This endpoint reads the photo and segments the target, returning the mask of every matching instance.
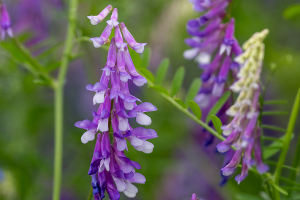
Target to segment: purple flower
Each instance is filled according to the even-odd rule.
[[[198,199],[195,193],[193,193],[192,196],[191,200],[198,200]]]
[[[13,37],[13,33],[12,31],[10,17],[5,5],[1,5],[0,3],[1,20],[1,29],[2,27],[1,34],[2,40],[6,39],[5,38],[5,34],[6,34],[11,37]]]
[[[111,12],[112,8],[112,7],[113,6],[109,5],[98,14],[100,15],[94,16],[87,16],[90,20],[92,25],[96,25],[105,19],[106,16]]]
[[[264,173],[268,170],[268,166],[262,163],[260,136],[260,128],[256,126],[260,108],[259,102],[260,90],[259,84],[264,52],[264,45],[262,41],[269,32],[266,30],[255,34],[242,46],[246,52],[240,55],[234,60],[243,66],[236,76],[239,78],[230,88],[233,92],[240,92],[240,93],[236,101],[226,112],[227,115],[234,117],[232,121],[227,125],[222,127],[223,131],[223,135],[228,136],[224,141],[217,145],[218,152],[227,152],[233,145],[237,149],[232,159],[229,164],[222,168],[223,175],[228,176],[232,174],[242,159],[242,169],[241,174],[236,176],[235,180],[239,183],[247,177],[249,169],[255,164],[258,172],[260,173]],[[254,154],[254,159],[252,159],[252,154]]]
[[[209,112],[214,105],[228,88],[226,85],[228,74],[232,72],[234,80],[240,68],[240,65],[234,61],[234,57],[240,55],[242,51],[237,41],[234,37],[234,18],[230,19],[228,22],[222,23],[226,14],[226,10],[231,0],[189,0],[193,5],[195,11],[200,12],[205,12],[198,18],[187,21],[187,31],[192,37],[185,40],[186,44],[192,47],[192,49],[186,50],[183,55],[187,59],[195,59],[199,66],[203,71],[201,75],[202,85],[195,99],[202,111],[202,119],[206,119]],[[241,130],[228,127],[228,130],[224,130],[224,134],[228,133],[226,136],[233,132],[231,136],[217,146],[218,152],[227,152],[239,138]],[[224,105],[222,109],[217,114],[223,123],[227,123],[228,117],[226,114],[227,105]],[[206,141],[206,145],[211,144],[214,138],[213,136],[209,136]],[[222,177],[223,182],[227,182],[227,178]],[[211,121],[208,125],[212,126]],[[227,157],[227,153],[224,156]]]
[[[128,118],[135,118],[139,124],[149,126],[152,121],[150,117],[143,113],[158,110],[155,106],[147,102],[136,104],[139,99],[130,94],[128,86],[128,79],[132,79],[136,85],[141,86],[146,83],[146,79],[137,73],[130,56],[127,45],[123,40],[118,21],[118,16],[117,9],[113,9],[111,20],[107,21],[107,26],[100,38],[94,38],[94,45],[97,47],[103,44],[108,38],[114,28],[115,37],[111,39],[106,63],[100,81],[93,85],[88,85],[85,89],[95,92],[93,100],[94,105],[100,103],[97,112],[93,112],[94,117],[93,121],[86,120],[77,122],[75,126],[88,130],[82,135],[82,142],[86,143],[95,139],[95,136],[98,131],[97,139],[93,156],[88,174],[92,176],[92,181],[93,193],[96,200],[100,200],[104,198],[105,190],[111,200],[117,200],[121,198],[119,192],[122,192],[129,197],[135,197],[138,190],[132,183],[145,183],[146,179],[143,175],[135,172],[142,167],[136,162],[132,161],[124,155],[124,151],[128,150],[127,145],[128,140],[136,150],[146,153],[152,153],[154,145],[147,140],[158,137],[156,132],[152,129],[147,129],[142,127],[132,128],[129,123]],[[125,38],[130,44],[133,49],[140,51],[139,43],[133,42],[132,37],[127,29],[122,30]],[[97,16],[97,19],[101,17],[103,18],[108,14],[109,6]],[[92,23],[97,20],[91,17],[91,21],[94,20]],[[111,133],[112,142],[109,138]],[[124,30],[127,31],[125,37]],[[112,130],[109,129],[111,124]]]
[[[122,31],[124,37],[126,41],[127,41],[129,46],[138,53],[143,53],[144,49],[144,46],[148,43],[137,43],[123,22],[121,22],[120,27]]]

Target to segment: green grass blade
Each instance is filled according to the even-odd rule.
[[[287,101],[283,100],[271,100],[267,101],[264,101],[264,105],[270,105],[283,104],[287,104]]]
[[[172,81],[172,82],[170,93],[171,98],[172,97],[178,93],[182,85],[184,79],[185,73],[185,68],[183,67],[179,67],[176,72]]]
[[[170,64],[170,62],[169,58],[164,58],[161,62],[156,72],[156,83],[157,85],[161,85],[163,82],[165,77]]]
[[[284,132],[286,132],[286,130],[282,128],[270,125],[266,125],[264,124],[260,127],[267,129],[279,131]]]
[[[264,116],[269,115],[286,115],[289,113],[285,111],[266,111],[261,113],[263,114],[261,115],[266,115]]]
[[[275,171],[274,177],[275,179],[275,183],[278,185],[281,174],[282,168],[284,164],[285,159],[290,145],[290,142],[292,138],[294,127],[296,122],[297,116],[299,112],[300,100],[300,89],[299,89],[296,97],[295,100],[290,118],[288,125],[287,131],[285,136],[284,143],[279,159],[277,167]]]

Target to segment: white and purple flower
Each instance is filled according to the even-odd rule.
[[[142,86],[147,82],[145,78],[138,74],[131,59],[128,49],[127,44],[123,42],[122,32],[129,46],[137,52],[142,54],[145,44],[137,43],[123,23],[119,26],[117,9],[114,9],[110,20],[107,21],[107,25],[102,35],[98,38],[92,38],[95,48],[99,47],[109,41],[109,37],[114,28],[115,37],[111,39],[106,63],[100,81],[93,85],[88,85],[85,89],[95,92],[93,100],[93,104],[100,104],[97,112],[93,112],[94,117],[93,121],[86,120],[77,122],[75,126],[88,130],[83,135],[81,139],[83,143],[94,140],[97,134],[96,145],[88,174],[92,176],[92,184],[95,200],[101,200],[105,197],[104,193],[107,192],[110,200],[119,200],[120,196],[119,192],[123,192],[127,197],[135,197],[138,190],[132,183],[145,183],[146,179],[143,175],[134,171],[141,168],[137,162],[132,161],[125,156],[124,151],[128,150],[127,145],[128,140],[136,150],[146,153],[152,153],[154,145],[147,140],[158,137],[156,132],[152,129],[147,129],[142,127],[132,128],[129,123],[128,118],[136,118],[137,123],[147,126],[151,124],[151,118],[143,113],[157,110],[156,106],[146,102],[137,104],[139,99],[130,94],[128,86],[128,80],[133,78],[133,83],[138,86]],[[104,19],[113,8],[109,5],[97,16],[90,16],[91,23],[95,25]]]

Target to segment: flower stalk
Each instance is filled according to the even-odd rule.
[[[78,0],[69,0],[69,21],[64,51],[61,61],[61,66],[60,66],[58,78],[54,88],[54,92],[55,98],[54,102],[55,108],[55,113],[54,117],[55,123],[55,133],[54,138],[55,136],[54,159],[54,172],[53,191],[53,195],[52,200],[60,200],[62,169],[63,147],[63,102],[64,98],[63,97],[65,81],[67,70],[69,65],[70,57],[73,47],[75,37],[74,32],[75,34],[76,22],[76,15],[78,3]]]

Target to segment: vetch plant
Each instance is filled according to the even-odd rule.
[[[123,192],[128,197],[135,197],[138,190],[132,183],[145,183],[146,179],[142,174],[136,172],[135,169],[139,169],[142,167],[136,162],[131,160],[125,156],[124,151],[128,151],[127,144],[127,139],[135,149],[147,153],[153,152],[154,145],[147,140],[157,137],[157,133],[152,129],[147,129],[142,127],[132,128],[128,121],[128,118],[136,118],[136,123],[147,126],[151,124],[151,118],[143,112],[157,111],[156,107],[150,103],[146,102],[138,104],[139,99],[130,94],[128,86],[128,80],[132,79],[137,86],[142,86],[147,82],[145,78],[138,74],[134,66],[126,43],[123,42],[122,32],[131,49],[136,50],[139,54],[143,52],[145,44],[140,44],[136,42],[123,23],[120,24],[121,30],[119,26],[117,9],[115,8],[112,13],[111,19],[107,21],[107,25],[100,38],[91,38],[96,48],[101,46],[105,43],[110,43],[107,59],[100,81],[93,85],[88,85],[85,89],[96,92],[93,99],[93,104],[100,104],[97,112],[93,111],[94,121],[86,120],[77,122],[74,126],[87,130],[81,137],[82,143],[86,143],[95,139],[95,135],[97,135],[95,150],[88,174],[92,176],[92,180],[93,194],[96,199],[103,199],[106,190],[110,200],[116,200],[120,199],[119,192]],[[109,5],[96,17],[90,16],[88,17],[93,25],[104,19],[113,7]],[[108,38],[114,28],[115,36],[109,42]],[[98,130],[100,132],[97,136]]]
[[[262,32],[254,34],[243,46],[245,52],[234,59],[243,66],[237,75],[239,79],[229,88],[235,92],[240,92],[235,103],[226,112],[226,114],[234,118],[228,125],[222,127],[223,131],[223,135],[228,136],[224,141],[217,145],[218,151],[222,153],[228,151],[232,146],[236,147],[236,150],[231,161],[222,170],[223,175],[228,176],[232,174],[242,159],[242,174],[235,177],[239,184],[248,175],[248,171],[254,163],[254,161],[251,156],[253,151],[254,156],[257,169],[259,173],[265,173],[269,167],[262,163],[261,148],[261,138],[260,127],[257,126],[257,121],[260,109],[259,102],[260,90],[260,75],[262,68],[265,47],[262,42],[268,33],[268,30],[263,30]]]
[[[268,44],[262,43],[269,33],[268,29],[256,33],[240,47],[235,35],[235,22],[241,19],[231,17],[233,0],[190,0],[195,11],[201,13],[200,17],[188,21],[186,29],[192,37],[184,41],[192,48],[184,52],[185,59],[194,59],[203,71],[200,78],[195,77],[187,91],[181,90],[186,73],[185,67],[179,67],[170,83],[165,78],[171,61],[166,57],[160,64],[154,76],[148,68],[152,50],[143,43],[138,43],[124,23],[118,21],[118,10],[111,5],[106,6],[97,16],[87,16],[93,26],[103,22],[112,13],[106,22],[106,26],[100,36],[91,38],[84,36],[77,23],[76,17],[84,18],[78,12],[78,0],[69,1],[68,25],[61,60],[51,67],[41,61],[41,57],[48,57],[56,48],[56,44],[48,49],[39,56],[34,56],[27,45],[23,45],[26,35],[20,36],[17,30],[13,32],[10,18],[8,8],[0,1],[1,31],[1,53],[11,60],[24,67],[33,74],[34,83],[48,86],[54,92],[54,135],[53,200],[61,200],[63,151],[64,115],[64,89],[69,63],[79,55],[81,48],[77,48],[84,40],[95,47],[107,50],[107,57],[98,82],[86,86],[87,90],[93,94],[93,98],[88,101],[96,107],[90,118],[75,123],[76,127],[84,129],[81,139],[82,144],[95,143],[94,152],[87,155],[91,160],[88,169],[79,170],[78,174],[84,175],[86,170],[91,179],[91,191],[87,198],[121,200],[121,192],[132,198],[136,197],[138,189],[135,183],[144,184],[147,177],[138,172],[141,168],[139,163],[132,160],[127,151],[132,147],[137,150],[147,154],[153,152],[154,146],[149,140],[158,137],[155,130],[144,127],[134,127],[133,123],[129,122],[132,117],[140,126],[148,126],[153,122],[147,112],[156,111],[157,107],[148,102],[143,102],[128,88],[147,86],[155,91],[172,106],[201,126],[201,134],[208,133],[210,137],[207,142],[214,146],[213,138],[218,139],[220,143],[215,146],[220,153],[226,153],[223,165],[218,166],[225,177],[221,182],[225,183],[229,175],[234,175],[238,184],[245,184],[247,176],[260,177],[261,183],[260,196],[250,196],[257,199],[297,199],[300,186],[297,182],[300,163],[299,155],[300,143],[298,139],[295,155],[289,152],[294,158],[292,166],[284,165],[292,137],[299,137],[294,129],[300,105],[300,89],[297,93],[288,123],[287,129],[264,123],[263,116],[288,114],[286,112],[265,110],[265,105],[276,105],[283,102],[275,100],[267,101],[265,96],[269,82],[276,68],[272,67],[270,75],[265,85],[261,77],[264,66],[264,53],[269,51]],[[21,167],[22,177],[24,165],[20,165],[12,157],[8,160],[17,170],[17,176]],[[267,135],[267,130],[285,132],[279,138]],[[193,200],[198,200],[196,193],[191,196],[190,190],[185,198]],[[236,198],[245,200],[249,197],[237,194]],[[281,154],[277,160],[269,158],[277,153]],[[50,73],[57,68],[57,79]],[[6,154],[0,150],[1,159]],[[30,156],[28,162],[35,162]],[[164,109],[159,109],[159,113],[164,113]],[[174,123],[172,116],[167,117]],[[25,193],[20,199],[27,198]],[[15,155],[9,148],[9,154]],[[39,16],[40,10],[34,14]],[[282,169],[290,171],[282,173]],[[199,197],[205,197],[197,192]]]

